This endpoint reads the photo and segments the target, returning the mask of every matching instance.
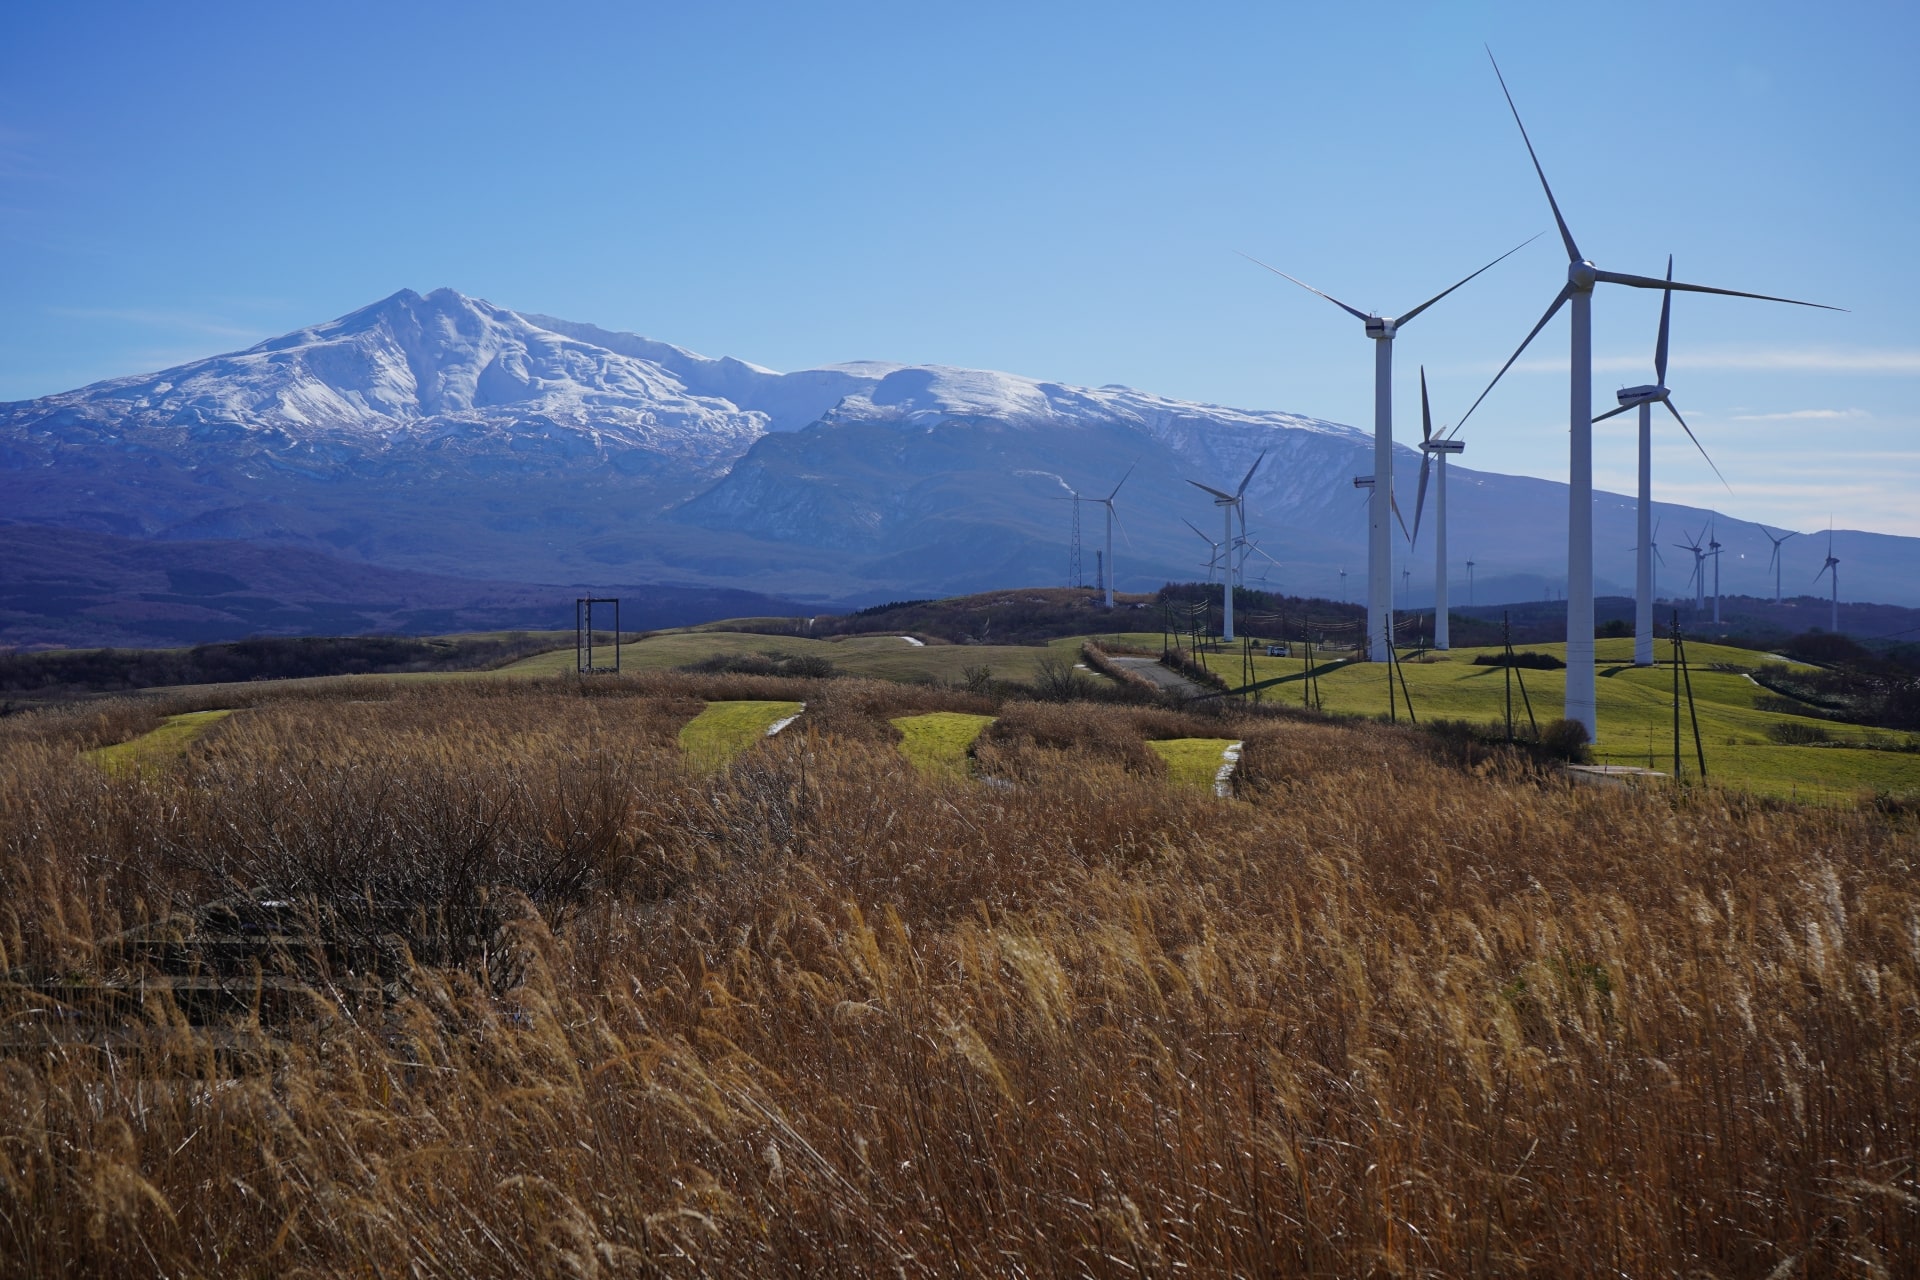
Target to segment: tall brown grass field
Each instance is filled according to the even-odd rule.
[[[155,699],[36,713],[0,722],[0,1275],[1880,1276],[1920,1272],[1920,903],[1912,817],[1759,803],[1727,792],[1581,789],[1499,750],[1454,760],[1409,731],[1127,707],[1029,704],[867,682],[661,675],[601,682],[258,691],[170,769],[106,775],[79,756],[191,707]],[[804,698],[807,715],[717,776],[686,767],[675,734],[706,698]],[[921,775],[899,755],[887,717],[940,709],[997,712],[972,781]],[[1140,737],[1244,737],[1234,801],[1171,787]],[[269,936],[217,937],[216,903],[278,913]]]

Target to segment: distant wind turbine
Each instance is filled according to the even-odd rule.
[[[1696,616],[1704,607],[1704,591],[1705,577],[1703,565],[1709,553],[1705,549],[1700,539],[1705,533],[1704,528],[1701,535],[1696,535],[1684,542],[1675,544],[1678,548],[1690,550],[1694,558],[1694,566],[1690,581],[1695,591],[1695,608]]]
[[[1233,599],[1234,577],[1231,548],[1234,541],[1233,524],[1235,512],[1239,510],[1244,530],[1244,495],[1248,485],[1264,459],[1266,451],[1262,451],[1245,475],[1236,490],[1230,494],[1195,481],[1187,481],[1213,496],[1215,505],[1223,511],[1225,522],[1224,542],[1229,553],[1225,558],[1226,569],[1223,593],[1223,619],[1222,640],[1229,641],[1234,640],[1233,619]]]
[[[1813,581],[1817,584],[1821,576],[1831,575],[1830,633],[1839,634],[1837,606],[1837,587],[1839,560],[1833,553],[1833,532],[1830,523],[1827,553],[1822,570],[1818,573]]]
[[[1113,554],[1112,534],[1117,520],[1117,515],[1114,503],[1115,498],[1137,464],[1130,466],[1106,498],[1089,499],[1105,508],[1106,521],[1105,528],[1105,553],[1103,570],[1104,586],[1104,604],[1107,609],[1113,608],[1114,602],[1113,584],[1117,576]],[[1122,533],[1130,548],[1130,540],[1122,525]]]
[[[1785,541],[1799,534],[1792,530],[1776,537],[1766,526],[1760,524],[1762,531],[1769,539],[1772,545],[1769,567],[1776,573],[1776,604],[1781,603],[1781,568],[1783,559],[1781,549]]]

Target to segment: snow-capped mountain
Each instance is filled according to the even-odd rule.
[[[369,564],[489,580],[711,583],[816,599],[933,594],[1065,579],[1074,490],[1102,498],[1124,474],[1111,570],[1124,589],[1201,576],[1219,530],[1217,509],[1189,480],[1229,489],[1261,458],[1248,492],[1248,530],[1261,544],[1246,577],[1297,592],[1339,594],[1339,568],[1361,569],[1366,524],[1352,476],[1372,469],[1368,433],[1295,415],[1183,402],[1122,386],[1087,388],[981,370],[860,362],[784,373],[626,333],[503,308],[443,288],[422,296],[406,290],[344,317],[236,352],[0,408],[0,518],[152,540],[232,539],[303,548]],[[1452,467],[1450,514],[1458,559],[1476,558],[1482,600],[1540,595],[1564,570],[1565,487],[1555,483]],[[1885,602],[1920,602],[1916,541],[1844,532],[1835,551]],[[1623,591],[1631,580],[1632,502],[1606,493],[1596,497],[1596,563],[1601,591]],[[1721,519],[1725,589],[1761,595],[1768,547],[1756,527]],[[1103,508],[1080,503],[1085,578],[1105,549]],[[1430,598],[1431,561],[1415,554],[1407,604]],[[1399,446],[1395,466],[1400,493],[1410,494],[1418,455]],[[1699,527],[1706,514],[1661,504],[1672,529]],[[1663,587],[1684,590],[1678,569]]]

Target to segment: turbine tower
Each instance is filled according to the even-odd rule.
[[[1465,441],[1433,438],[1430,408],[1423,365],[1420,372],[1422,415],[1422,459],[1416,502],[1416,513],[1411,542],[1417,541],[1429,473],[1437,457],[1436,508],[1435,624],[1434,639],[1435,649],[1450,650],[1450,630],[1448,614],[1446,483],[1447,456],[1464,451]]]
[[[1225,523],[1224,550],[1223,624],[1222,641],[1231,641],[1235,638],[1233,627],[1233,606],[1234,570],[1232,551],[1234,544],[1233,521],[1236,510],[1239,510],[1244,531],[1244,492],[1265,456],[1264,449],[1245,475],[1234,493],[1230,494],[1195,481],[1188,482],[1214,496],[1214,504],[1223,511]]]
[[[1781,569],[1782,561],[1781,548],[1785,541],[1793,537],[1798,536],[1797,532],[1790,531],[1776,537],[1765,525],[1759,526],[1772,544],[1772,550],[1769,567],[1773,569],[1776,575],[1776,604],[1781,603]]]
[[[1840,562],[1833,554],[1832,543],[1832,530],[1830,525],[1827,554],[1822,570],[1818,573],[1813,581],[1817,584],[1821,576],[1831,575],[1830,633],[1839,634],[1837,606],[1837,572]]]
[[[1603,283],[1646,289],[1666,289],[1759,299],[1832,310],[1841,309],[1796,300],[1602,270],[1583,257],[1561,213],[1496,62],[1493,66],[1549,203],[1568,258],[1567,281],[1535,326],[1461,420],[1462,424],[1562,306],[1570,303],[1569,504],[1567,592],[1567,656],[1565,718],[1582,723],[1591,738],[1597,732],[1594,648],[1591,304],[1596,285]]]
[[[1651,407],[1660,402],[1685,431],[1724,486],[1726,481],[1673,403],[1665,383],[1668,360],[1672,291],[1663,287],[1663,299],[1654,360],[1656,379],[1653,384],[1624,388],[1617,392],[1619,407],[1592,419],[1596,423],[1633,409],[1638,408],[1638,475],[1635,637],[1634,666],[1653,666],[1654,662],[1653,609],[1653,557],[1657,552],[1657,531],[1650,530],[1651,508]],[[1665,280],[1672,280],[1673,260],[1670,254]]]
[[[1708,553],[1713,558],[1713,612],[1712,621],[1715,626],[1720,626],[1721,620],[1720,563],[1723,545],[1717,542],[1717,515],[1710,525]]]
[[[1374,488],[1369,507],[1368,621],[1370,661],[1387,661],[1388,613],[1392,610],[1391,587],[1392,565],[1389,518],[1391,513],[1392,423],[1391,385],[1393,340],[1399,330],[1444,297],[1525,246],[1538,236],[1523,242],[1403,315],[1394,318],[1363,312],[1282,271],[1256,259],[1248,259],[1323,298],[1362,322],[1367,336],[1375,342],[1374,474],[1385,479]]]

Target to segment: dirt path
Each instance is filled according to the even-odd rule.
[[[1118,667],[1141,676],[1150,681],[1163,691],[1175,693],[1187,698],[1203,696],[1211,691],[1196,682],[1166,667],[1153,658],[1134,656],[1115,656],[1110,659]]]

